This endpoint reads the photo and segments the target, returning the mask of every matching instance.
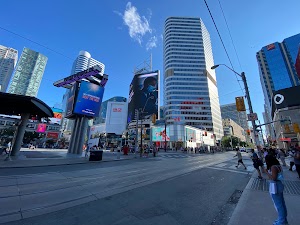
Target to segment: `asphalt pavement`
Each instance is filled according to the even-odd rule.
[[[0,200],[0,220],[8,225],[51,224],[91,224],[120,225],[153,224],[174,225],[179,224],[183,225],[204,224],[227,224],[241,194],[249,180],[252,170],[246,171],[241,168],[235,169],[236,160],[232,158],[232,152],[220,154],[185,157],[161,157],[149,159],[133,160],[92,165],[92,168],[88,168],[83,165],[65,166],[68,171],[64,171],[64,167],[55,172],[42,172],[34,171],[30,174],[9,175],[9,170],[7,176],[1,176],[2,193]]]
[[[73,171],[63,172],[55,172],[19,175],[13,175],[14,181],[10,180],[10,193],[5,193],[5,186],[1,187],[3,191],[0,207],[4,204],[3,199],[8,203],[10,199],[17,207],[7,210],[9,204],[6,204],[6,214],[0,215],[0,219],[8,225],[19,224],[25,225],[34,224],[84,224],[126,225],[149,224],[167,225],[220,224],[227,224],[238,200],[250,177],[248,172],[241,169],[231,168],[237,163],[232,158],[232,152],[212,155],[202,155],[182,158],[177,156],[171,157],[160,157],[147,160],[129,160],[121,165],[106,166],[99,168],[94,167],[82,170],[81,165],[74,166]],[[13,187],[17,188],[15,193]],[[7,220],[16,220],[11,222]]]

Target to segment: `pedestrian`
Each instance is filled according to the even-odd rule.
[[[156,157],[156,150],[157,152],[156,147],[154,144],[153,149],[153,157]]]
[[[9,153],[11,151],[11,147],[12,145],[10,141],[9,141],[7,145],[8,151]]]
[[[264,169],[262,161],[260,160],[258,156],[255,152],[254,149],[251,149],[252,154],[251,159],[252,159],[254,168],[257,170],[258,174],[258,178],[261,179],[262,179],[261,171],[260,170],[260,166],[262,170]]]
[[[270,179],[269,190],[271,196],[276,210],[278,214],[278,219],[274,221],[273,225],[286,225],[288,224],[287,217],[287,210],[284,198],[283,192],[284,188],[283,179],[283,170],[278,160],[274,157],[267,158],[267,160],[271,166],[270,170],[265,169],[265,171],[269,179]]]
[[[286,166],[285,158],[285,154],[286,154],[284,150],[282,149],[281,148],[278,152],[278,157],[281,161],[283,166]]]
[[[85,158],[88,157],[88,152],[89,154],[90,148],[88,144],[87,144],[85,151]]]
[[[236,150],[236,155],[233,157],[236,157],[237,155],[238,159],[238,163],[236,167],[237,169],[240,163],[241,164],[244,166],[245,170],[247,169],[244,163],[243,164],[242,155],[238,147]]]
[[[297,146],[296,149],[296,150],[294,158],[294,162],[296,169],[296,170],[298,174],[298,178],[300,179],[300,150]]]
[[[291,157],[290,160],[290,166],[289,170],[292,171],[293,166],[295,165],[294,161],[295,153],[295,149],[293,148],[291,148],[289,152],[289,156]]]

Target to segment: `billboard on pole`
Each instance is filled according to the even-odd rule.
[[[128,123],[135,119],[135,110],[137,109],[141,112],[139,117],[146,118],[150,118],[155,113],[157,119],[158,117],[159,93],[159,71],[150,72],[141,74],[136,74],[133,79],[130,85],[129,95],[128,102],[128,114],[127,121]]]

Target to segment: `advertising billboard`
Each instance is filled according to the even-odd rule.
[[[300,86],[295,86],[297,87],[293,87],[279,90],[274,92],[273,96],[272,109],[272,114],[274,114],[275,110],[278,109],[287,108],[285,107],[299,106],[300,104],[300,98],[295,96],[300,96]]]
[[[196,142],[196,131],[192,129],[186,128],[186,141],[192,142]]]
[[[55,117],[48,118],[50,119],[50,123],[53,124],[58,124],[60,125],[61,123],[63,110],[56,108],[51,108],[53,112],[54,116]]]
[[[41,124],[38,124],[36,132],[43,133],[45,133],[47,126],[47,125],[43,123],[39,123]]]
[[[158,142],[165,141],[165,139],[166,137],[166,141],[170,141],[170,131],[168,126],[166,129],[166,133],[164,127],[152,127],[152,141],[154,142]]]
[[[48,132],[46,135],[47,138],[58,139],[59,135],[59,133],[55,132]]]
[[[98,85],[89,82],[83,81],[80,84],[80,88],[77,96],[74,108],[74,114],[78,114],[87,116],[92,117],[98,117],[99,115],[100,107],[101,105],[104,92],[104,88]]]
[[[67,100],[66,113],[66,118],[72,117],[73,115],[73,108],[75,100],[77,87],[77,83],[76,82],[68,92]]]
[[[128,123],[135,119],[135,111],[136,109],[140,110],[140,117],[146,118],[150,118],[152,114],[156,114],[156,118],[158,118],[159,93],[159,71],[150,72],[141,74],[136,74],[133,79],[132,83],[130,85],[128,104],[128,116],[127,121]]]

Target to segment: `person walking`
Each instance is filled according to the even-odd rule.
[[[292,171],[293,166],[295,165],[294,161],[295,153],[295,149],[293,148],[292,147],[288,153],[291,158],[290,159],[290,166],[289,170]]]
[[[86,145],[85,154],[85,158],[89,157],[88,156],[88,155],[90,148],[88,144]]]
[[[251,149],[252,154],[251,156],[251,160],[252,158],[254,168],[257,170],[258,174],[258,178],[261,179],[262,179],[261,171],[260,170],[260,166],[262,170],[264,169],[262,161],[260,160],[258,156],[255,152],[254,149]]]
[[[283,166],[286,166],[285,157],[285,151],[282,149],[281,148],[278,152],[278,157],[281,161]]]
[[[242,155],[238,147],[236,150],[236,155],[233,157],[238,157],[238,163],[236,167],[237,169],[239,165],[242,164],[244,167],[246,171],[247,168],[243,162],[242,157]]]
[[[300,151],[299,147],[296,147],[296,151],[294,157],[294,163],[296,168],[297,174],[298,172],[298,177],[300,180]]]
[[[287,210],[284,198],[283,192],[284,188],[283,179],[283,170],[278,160],[274,157],[269,157],[271,158],[267,158],[268,164],[272,166],[271,167],[270,170],[265,169],[265,171],[267,175],[270,180],[269,189],[270,194],[274,204],[276,210],[278,214],[278,219],[274,221],[273,225],[288,225],[287,216]]]

